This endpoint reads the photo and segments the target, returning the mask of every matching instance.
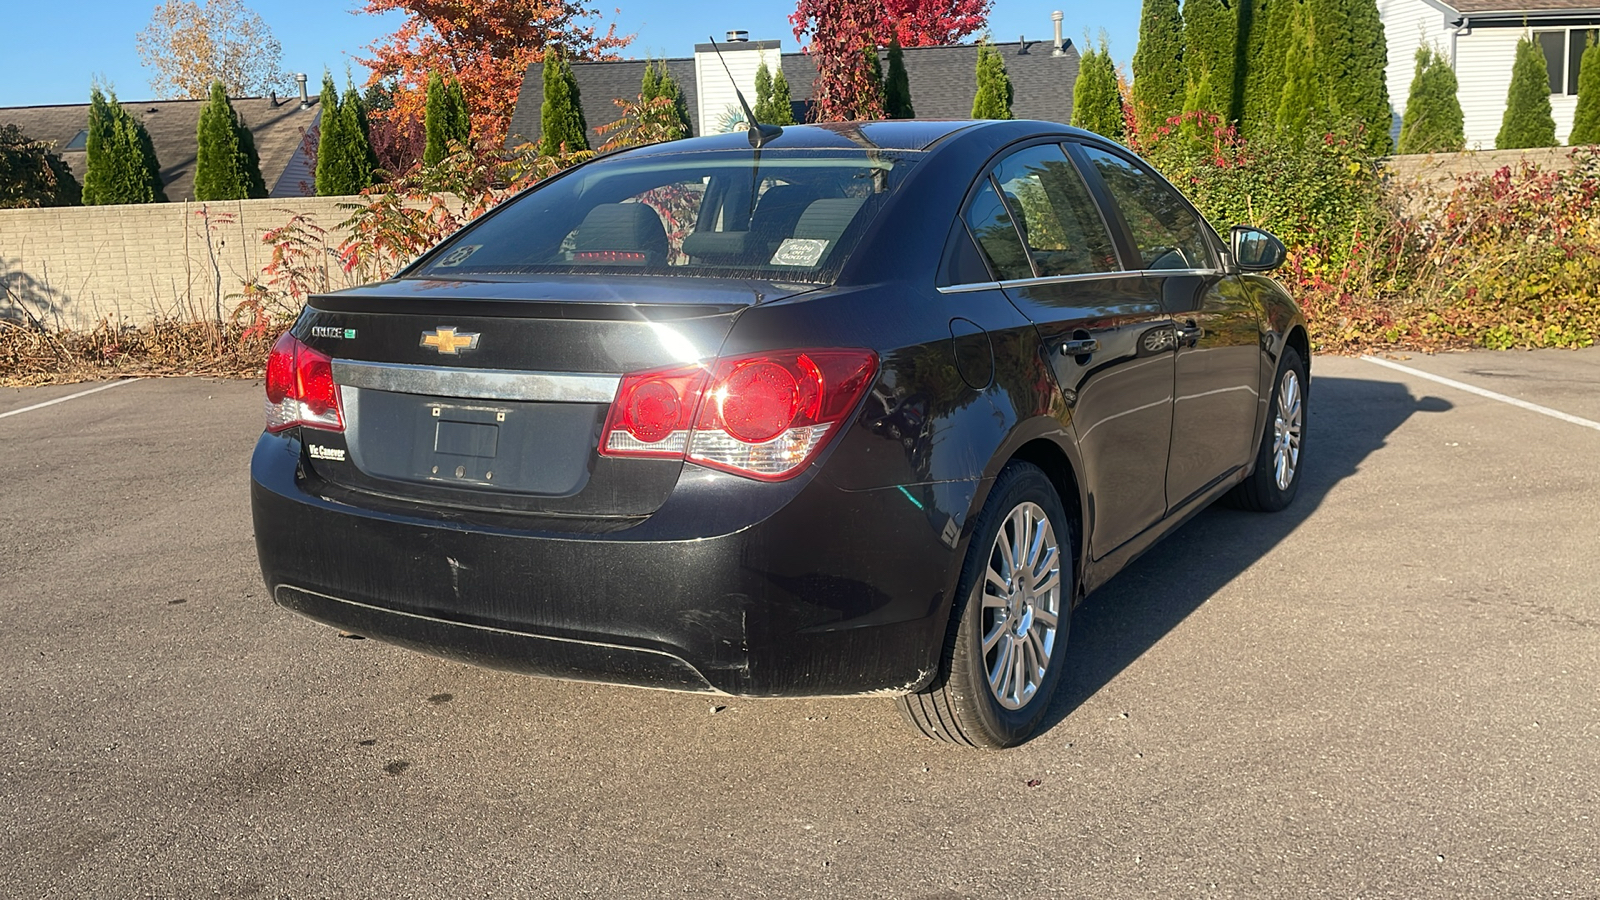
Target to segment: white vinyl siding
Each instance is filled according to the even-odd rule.
[[[1387,46],[1387,88],[1397,121],[1403,117],[1415,71],[1415,59],[1418,49],[1425,43],[1430,43],[1449,58],[1452,50],[1448,20],[1455,16],[1424,0],[1378,0],[1377,6],[1384,27]]]
[[[1522,27],[1494,27],[1474,26],[1471,32],[1458,37],[1456,70],[1460,86],[1460,97],[1465,118],[1465,132],[1468,149],[1493,149],[1504,116],[1518,41],[1528,32]],[[1557,94],[1550,97],[1558,140],[1564,140],[1572,128],[1576,107],[1576,97]]]
[[[734,87],[735,80],[752,108],[756,104],[755,77],[764,55],[770,70],[776,70],[780,66],[781,47],[774,47],[763,50],[757,48],[754,42],[722,44],[722,59],[726,62],[727,72],[714,52],[697,51],[695,55],[695,72],[701,134],[713,134],[718,132],[730,109],[738,109],[738,99]],[[728,79],[731,71],[734,81]]]

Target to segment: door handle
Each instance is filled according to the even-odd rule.
[[[1197,345],[1199,340],[1205,335],[1205,330],[1192,319],[1177,328],[1180,343],[1186,344],[1191,348]]]
[[[1087,355],[1096,352],[1099,348],[1097,339],[1073,339],[1064,341],[1060,348],[1061,355],[1076,356]]]

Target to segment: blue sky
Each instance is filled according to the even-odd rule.
[[[134,35],[147,25],[156,0],[59,0],[55,2],[6,2],[0,16],[0,33],[7,35],[5,52],[0,54],[0,106],[85,103],[93,77],[108,79],[124,100],[152,99],[152,92],[135,48]],[[638,36],[626,55],[683,56],[691,54],[693,44],[733,29],[746,29],[754,39],[781,39],[787,52],[797,48],[787,18],[794,4],[780,0],[612,0],[600,4],[605,19]],[[396,28],[398,18],[352,14],[361,3],[342,0],[246,0],[269,24],[284,49],[284,70],[310,72],[314,84],[325,66],[339,76],[349,64],[360,81],[366,74],[353,59],[364,54],[364,47]],[[1047,40],[1053,31],[1049,12],[1060,8],[1065,14],[1064,33],[1082,47],[1084,32],[1108,32],[1114,57],[1125,67],[1135,48],[1140,4],[1131,0],[1028,2],[1024,0],[996,0],[989,27],[996,41],[1015,41],[1019,35]]]

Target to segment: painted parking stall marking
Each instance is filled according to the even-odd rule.
[[[136,378],[116,381],[65,396],[18,409],[0,413],[0,419],[22,414],[72,400],[141,380]]]
[[[1390,361],[1370,356],[1361,356],[1363,360],[1457,389],[1501,402],[1580,426],[1600,431],[1600,423],[1469,384],[1426,372]]]

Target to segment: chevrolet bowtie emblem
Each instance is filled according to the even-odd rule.
[[[481,334],[466,332],[458,333],[454,327],[441,327],[433,331],[423,333],[420,346],[433,347],[441,354],[456,355],[463,351],[477,349]]]

